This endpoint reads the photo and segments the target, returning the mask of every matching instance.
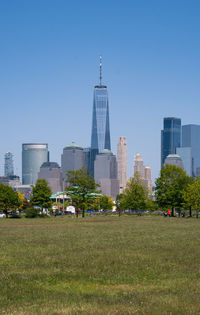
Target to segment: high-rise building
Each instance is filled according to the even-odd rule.
[[[85,157],[85,166],[87,171],[90,172],[90,159],[91,149],[87,147],[88,148],[85,148],[83,149]]]
[[[94,161],[97,154],[102,152],[105,149],[111,150],[110,138],[109,115],[109,110],[108,93],[107,86],[102,85],[102,59],[100,56],[100,83],[94,87],[93,111],[92,122],[91,144],[90,167],[90,171],[92,176],[94,176]]]
[[[25,185],[35,184],[38,178],[38,173],[42,164],[49,161],[49,159],[48,144],[40,143],[24,143],[26,144],[22,144],[22,184]]]
[[[194,176],[193,173],[193,165],[192,152],[191,147],[179,147],[181,148],[176,148],[176,154],[178,154],[180,156],[183,163],[183,167],[186,172],[189,176]],[[196,176],[198,176],[197,174]]]
[[[148,166],[145,167],[144,165],[142,155],[141,157],[140,153],[137,153],[134,157],[134,170],[133,172],[135,177],[137,173],[139,175],[143,181],[147,188],[150,195],[152,195],[153,186],[151,178],[151,168]]]
[[[53,194],[63,191],[63,181],[61,169],[58,164],[59,163],[53,162],[46,162],[41,165],[40,170],[38,174],[38,178],[42,178],[47,180],[48,183],[51,188]]]
[[[146,166],[145,169],[145,183],[148,189],[150,195],[152,195],[153,190],[153,186],[151,178],[151,168],[148,166]]]
[[[72,142],[72,143],[64,148],[63,151],[61,158],[61,167],[63,175],[64,180],[67,181],[67,171],[71,170],[75,171],[80,169],[86,166],[85,161],[85,153],[82,147],[81,147],[74,142]]]
[[[139,173],[142,179],[145,179],[145,168],[143,163],[143,159],[141,155],[139,154],[141,153],[137,153],[134,158],[134,172],[132,173],[136,174],[134,173]]]
[[[120,193],[122,193],[126,186],[127,180],[127,148],[126,137],[124,136],[120,136],[118,141],[117,154],[118,175],[118,176],[120,187]]]
[[[166,157],[170,154],[176,154],[176,148],[181,146],[181,119],[173,117],[166,117],[168,118],[164,118],[163,125],[163,129],[161,132],[161,167],[162,167],[165,161]]]
[[[196,177],[197,175],[197,168],[199,168],[200,166],[200,125],[190,124],[186,125],[183,125],[182,128],[182,148],[191,148],[191,160],[188,165],[192,164],[192,172],[191,176]]]
[[[100,184],[100,188],[103,194],[110,196],[115,199],[116,197],[119,193],[119,184],[117,168],[117,164],[116,157],[110,150],[106,149],[104,149],[100,154],[96,155],[96,158],[94,164],[94,178],[96,183]]]
[[[13,158],[13,154],[10,152],[6,152],[4,158],[5,158],[4,171],[4,176],[13,176],[14,174]]]

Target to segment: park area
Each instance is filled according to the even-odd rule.
[[[200,219],[190,218],[178,218],[155,216],[129,216],[124,215],[120,217],[112,215],[106,216],[97,216],[75,217],[65,216],[48,218],[22,219],[1,219],[0,224],[0,244],[1,248],[0,263],[0,314],[143,314],[200,314]]]

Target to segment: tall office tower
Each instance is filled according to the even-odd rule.
[[[10,152],[6,152],[4,158],[5,158],[4,171],[4,175],[7,176],[13,176],[14,174],[13,158],[13,154]]]
[[[61,158],[61,167],[63,175],[64,180],[67,181],[67,174],[66,176],[67,171],[71,170],[75,171],[76,170],[82,169],[81,168],[86,166],[85,161],[85,154],[83,148],[78,145],[74,142],[72,142],[72,143],[64,148],[63,151]]]
[[[102,85],[102,59],[100,56],[100,80],[99,85],[95,86],[94,88],[93,111],[92,122],[91,145],[90,171],[92,176],[94,176],[94,161],[97,154],[102,152],[105,149],[111,150],[110,138],[109,115],[109,110],[108,95],[107,86]]]
[[[162,167],[165,161],[166,157],[170,154],[175,154],[176,152],[176,148],[181,146],[181,119],[172,117],[168,117],[163,119],[163,129],[161,132],[161,167]]]
[[[177,148],[176,149],[176,154],[179,155],[182,161],[183,165],[183,167],[186,172],[189,176],[194,176],[193,166],[192,151],[191,147],[179,147]],[[196,172],[196,176],[198,176],[197,174]],[[197,168],[198,170],[198,167]]]
[[[89,148],[85,148],[83,149],[85,156],[85,166],[87,171],[90,172],[90,159],[91,149]]]
[[[191,154],[191,158],[189,162],[192,168],[192,172],[191,176],[196,177],[197,175],[197,168],[199,168],[200,166],[200,125],[190,124],[186,125],[183,125],[182,128],[182,150],[189,150],[190,147]],[[182,154],[181,158],[183,159],[183,163],[184,161],[184,157]]]
[[[22,144],[22,184],[24,185],[35,184],[38,178],[38,173],[42,164],[49,161],[49,159],[48,144],[40,143],[24,143],[26,144]]]
[[[127,150],[126,137],[122,136],[120,138],[119,136],[117,151],[117,158],[118,172],[118,176],[120,187],[120,193],[122,193],[126,186],[127,180]]]
[[[143,159],[141,155],[139,154],[141,153],[137,153],[134,158],[134,172],[133,172],[135,176],[135,173],[139,173],[142,179],[145,179],[145,168],[143,163]]]
[[[63,191],[63,181],[61,169],[58,164],[59,163],[53,162],[46,162],[41,165],[40,170],[38,174],[38,178],[42,178],[47,180],[48,183],[51,188],[53,194],[59,192]]]
[[[100,184],[100,188],[103,194],[110,196],[115,199],[116,197],[119,193],[119,184],[117,168],[117,163],[116,156],[112,154],[111,150],[105,149],[99,154],[96,157],[94,164],[94,178],[96,183]]]
[[[151,178],[151,168],[147,166],[145,168],[145,183],[148,189],[150,195],[152,195],[153,190],[153,186]]]

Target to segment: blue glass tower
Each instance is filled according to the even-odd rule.
[[[192,167],[192,172],[191,176],[195,177],[200,175],[197,173],[199,172],[200,164],[200,125],[188,124],[190,125],[186,125],[182,126],[182,148],[187,149],[185,148],[190,148],[191,152],[191,157],[190,164]]]
[[[169,154],[175,154],[176,152],[176,148],[181,146],[181,119],[173,117],[166,117],[168,118],[164,118],[163,130],[161,132],[161,167],[163,166],[166,158]]]
[[[90,171],[92,176],[94,176],[94,161],[97,154],[102,152],[105,149],[111,150],[110,138],[109,115],[109,108],[108,95],[107,86],[102,85],[102,59],[100,56],[100,84],[94,87],[93,113],[92,120],[92,127],[91,142],[90,165]]]

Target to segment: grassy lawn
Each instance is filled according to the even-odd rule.
[[[0,314],[185,314],[200,314],[200,220],[196,219],[176,218],[124,216],[119,218],[114,216],[102,217],[71,218],[66,216],[53,218],[37,219],[1,219],[0,224]]]

